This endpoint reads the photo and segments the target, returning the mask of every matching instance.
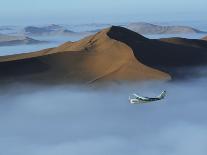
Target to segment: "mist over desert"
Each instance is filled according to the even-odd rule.
[[[0,12],[0,142],[0,155],[140,155],[207,155],[207,117],[206,113],[207,71],[207,28],[206,11],[207,1],[203,0],[176,0],[172,1],[160,0],[153,1],[149,0],[122,0],[118,1],[104,0],[89,0],[85,1],[77,0],[52,0],[25,0],[11,1],[13,0],[1,1]]]
[[[24,155],[29,154],[36,155],[79,154],[107,154],[123,155],[127,153],[134,154],[160,154],[160,152],[165,152],[165,154],[177,154],[175,155],[187,154],[191,155],[197,153],[204,155],[206,151],[206,143],[207,139],[206,134],[206,109],[205,94],[207,78],[197,78],[183,82],[159,83],[127,84],[112,86],[104,89],[88,88],[77,86],[67,86],[49,87],[26,84],[14,84],[5,88],[1,93],[0,98],[1,102],[0,107],[1,122],[0,143],[1,148],[0,153],[9,155],[18,154]],[[165,89],[168,93],[167,98],[163,101],[152,104],[140,105],[132,105],[128,103],[128,95],[135,92],[149,96],[155,96]]]
[[[4,56],[0,57],[1,63],[1,78],[14,78],[15,80],[4,82],[1,79],[0,102],[0,120],[1,124],[0,139],[0,154],[34,155],[99,154],[112,154],[117,155],[132,154],[157,154],[164,153],[168,155],[173,154],[194,154],[198,153],[203,155],[207,152],[206,147],[206,128],[205,109],[207,108],[205,103],[207,76],[205,61],[206,42],[202,40],[196,39],[179,38],[149,39],[136,33],[120,27],[113,27],[110,29],[105,29],[96,34],[76,42],[68,42],[56,48],[51,48],[36,52],[24,54]],[[45,60],[59,70],[71,71],[77,65],[83,62],[82,60],[78,63],[71,54],[61,56],[61,53],[81,50],[88,53],[88,59],[83,60],[88,69],[95,69],[96,72],[106,72],[101,68],[109,63],[115,68],[124,62],[139,66],[137,69],[132,66],[127,67],[118,74],[114,72],[108,76],[104,76],[104,80],[98,78],[93,81],[81,83],[69,82],[47,84],[43,81],[39,82],[18,80],[29,75],[34,78],[36,73],[40,71],[44,73],[44,68],[33,59],[42,55],[46,56]],[[129,104],[128,96],[136,92],[141,95],[154,97],[160,94],[162,90],[167,90],[167,97],[162,101],[147,104],[137,105]],[[143,54],[150,56],[155,48],[152,47],[159,47],[160,51],[164,53],[169,46],[173,52],[173,48],[181,50],[188,49],[188,55],[183,54],[172,56],[166,61],[159,59],[164,68],[156,65],[159,55],[151,57],[147,57]],[[87,72],[84,76],[80,74],[80,66],[74,78],[89,78]],[[161,77],[165,77],[164,80],[154,78],[150,79],[145,78],[151,74],[153,76],[158,75]],[[172,60],[183,56],[181,63]],[[126,60],[126,55],[131,56],[131,61]],[[102,63],[99,69],[96,69],[98,63]],[[110,60],[107,53],[115,58]],[[143,70],[150,71],[150,74],[146,74]],[[47,80],[54,77],[45,76]],[[140,54],[140,49],[146,52]],[[166,68],[170,73],[164,73]],[[132,74],[127,75],[129,69]],[[68,59],[71,64],[73,66],[68,65]],[[150,47],[144,47],[145,43]],[[147,63],[147,68],[143,65]],[[141,81],[139,77],[144,77]],[[107,85],[105,81],[110,81]],[[60,53],[60,57],[56,55]],[[46,57],[51,57],[51,60]],[[152,58],[157,58],[152,61]]]

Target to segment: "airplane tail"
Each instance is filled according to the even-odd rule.
[[[165,91],[163,91],[158,97],[158,98],[163,99],[166,97],[167,92]]]
[[[131,103],[132,104],[130,95],[128,99],[129,103]]]

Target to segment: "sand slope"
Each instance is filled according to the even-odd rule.
[[[133,52],[131,48],[124,43],[117,40],[113,39],[108,36],[109,33],[120,28],[118,27],[112,27],[112,28],[103,30],[95,35],[86,38],[80,41],[71,43],[71,42],[66,43],[56,48],[44,50],[27,54],[14,55],[10,56],[0,57],[0,71],[1,69],[0,78],[2,79],[11,80],[15,78],[15,80],[25,80],[37,82],[46,82],[53,83],[66,82],[91,83],[105,81],[120,81],[124,80],[129,81],[146,80],[159,79],[165,80],[171,78],[168,74],[146,66],[139,62],[135,57]],[[141,36],[140,38],[146,39]]]
[[[194,41],[192,40],[184,39],[173,39],[173,42],[168,41],[164,40],[156,40],[144,38],[136,33],[120,27],[119,28],[115,27],[111,28],[114,29],[107,34],[112,38],[120,41],[126,44],[130,47],[131,47],[133,51],[136,58],[142,63],[146,65],[170,73],[171,76],[175,77],[177,73],[175,71],[176,68],[182,67],[186,67],[202,65],[207,63],[207,42],[200,40],[194,40],[195,42],[197,44],[199,44],[199,47],[195,47],[191,44],[188,42]]]

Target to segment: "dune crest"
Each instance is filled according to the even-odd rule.
[[[198,66],[205,65],[207,64],[207,42],[200,40],[186,39],[182,38],[154,39],[149,39],[144,37],[140,35],[135,32],[127,30],[126,28],[120,27],[111,27],[115,30],[109,32],[108,35],[112,38],[119,41],[124,43],[130,47],[133,51],[136,58],[142,63],[146,65],[168,73],[174,78],[181,77],[181,78],[185,76],[185,72],[177,72],[177,69],[182,68],[186,68]]]

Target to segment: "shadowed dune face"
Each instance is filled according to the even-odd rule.
[[[0,68],[2,71],[0,74],[0,78],[8,80],[8,79],[25,80],[41,82],[57,83],[72,82],[91,83],[105,81],[129,81],[152,80],[163,80],[170,79],[170,76],[162,71],[169,72],[172,76],[176,76],[176,72],[172,70],[178,67],[193,66],[204,64],[207,62],[207,43],[203,41],[183,39],[171,39],[151,40],[125,28],[113,26],[109,29],[106,29],[92,36],[90,36],[77,42],[68,42],[56,48],[48,49],[32,53],[0,57]]]
[[[155,40],[144,38],[143,36],[139,35],[132,31],[129,32],[131,33],[123,33],[121,32],[126,32],[130,31],[126,29],[121,27],[112,27],[112,31],[108,32],[109,37],[119,41],[123,42],[133,49],[134,54],[139,61],[146,65],[168,72],[170,72],[172,76],[176,74],[173,70],[174,68],[181,67],[187,67],[200,65],[205,64],[207,63],[207,43],[203,41],[199,40],[182,39],[182,38],[167,39]]]
[[[207,42],[202,40],[192,39],[180,38],[174,37],[176,38],[166,38],[160,39],[160,41],[173,44],[177,45],[188,46],[194,47],[197,48],[207,48]]]

